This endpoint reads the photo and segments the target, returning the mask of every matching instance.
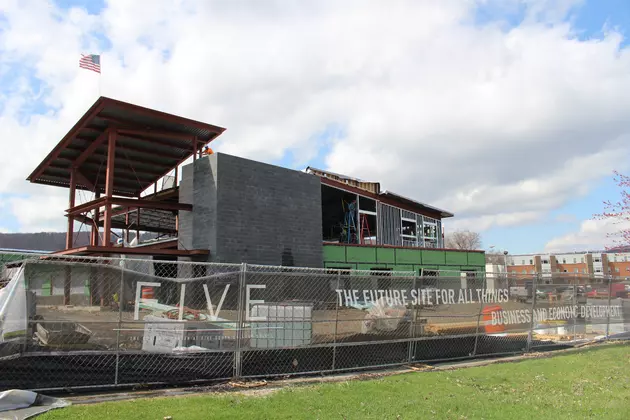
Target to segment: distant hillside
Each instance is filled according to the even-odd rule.
[[[0,233],[0,248],[11,249],[49,251],[55,251],[65,249],[66,232],[42,232],[40,233]],[[77,247],[89,245],[90,232],[83,231],[83,232],[75,233],[74,246]],[[149,239],[155,235],[143,234],[141,236],[143,240]],[[112,241],[115,242],[118,238],[112,235]],[[135,236],[132,233],[131,238]]]
[[[6,234],[0,233],[0,248],[28,250],[55,251],[65,249],[66,236],[65,232],[41,232],[39,233],[10,233]],[[75,235],[75,246],[84,246],[89,244],[90,232],[80,232]]]

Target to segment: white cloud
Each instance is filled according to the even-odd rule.
[[[35,195],[28,198],[13,198],[9,200],[12,211],[21,226],[25,227],[22,231],[39,232],[45,232],[58,231],[63,224],[59,223],[60,215],[63,221],[63,212],[67,207],[67,199],[53,195]]]
[[[545,252],[563,252],[579,250],[600,250],[612,245],[611,238],[607,235],[614,234],[623,230],[630,230],[630,220],[621,221],[612,219],[604,219],[600,220],[586,220],[581,223],[579,231],[575,232],[552,239],[545,245]]]
[[[535,222],[544,218],[544,212],[531,211],[525,212],[502,213],[495,215],[486,215],[477,217],[456,219],[445,221],[445,229],[450,231],[457,230],[469,230],[477,232],[485,231],[493,227],[507,227],[520,225]]]
[[[611,31],[601,40],[579,41],[570,25],[557,20],[578,1],[527,0],[530,10],[521,26],[508,30],[494,21],[479,27],[471,24],[475,2],[455,0],[428,2],[326,1],[289,3],[272,0],[243,2],[145,1],[110,0],[98,18],[76,8],[68,13],[42,1],[12,1],[3,7],[9,27],[0,33],[0,67],[17,62],[29,64],[50,91],[33,93],[25,78],[4,98],[0,118],[0,138],[12,140],[12,153],[0,155],[0,193],[53,194],[49,212],[56,212],[48,222],[18,214],[23,229],[32,230],[39,222],[63,228],[64,190],[25,185],[24,179],[94,100],[97,92],[97,76],[78,68],[79,53],[99,50],[93,31],[103,30],[112,45],[103,54],[102,87],[105,95],[228,127],[215,150],[265,161],[279,160],[289,150],[302,162],[319,152],[312,136],[333,123],[343,128],[344,137],[334,139],[326,161],[331,170],[382,182],[384,187],[446,208],[462,218],[460,225],[474,222],[479,228],[532,222],[576,195],[587,193],[591,183],[617,169],[623,169],[630,149],[630,50],[620,48],[621,35]],[[55,112],[31,118],[27,125],[20,124],[20,109],[38,97],[57,107]],[[28,207],[25,199],[13,212]]]
[[[567,214],[559,214],[555,217],[555,221],[561,223],[571,223],[579,221],[575,215]]]

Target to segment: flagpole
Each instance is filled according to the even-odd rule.
[[[101,97],[102,93],[102,71],[101,60],[102,54],[100,53],[98,54],[81,54],[81,57],[79,61],[79,67],[88,70],[98,73],[98,96]]]
[[[102,52],[99,52],[99,63],[100,67],[98,79],[99,80],[98,85],[98,93],[99,99],[102,95],[102,71],[103,67],[102,62]]]

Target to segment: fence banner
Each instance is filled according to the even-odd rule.
[[[0,390],[13,388],[42,390],[147,384],[183,384],[231,378],[266,377],[348,371],[382,367],[566,348],[589,341],[628,336],[630,332],[630,303],[626,285],[614,279],[577,276],[544,278],[536,276],[507,277],[496,273],[461,276],[451,271],[423,277],[410,272],[357,271],[152,260],[137,258],[44,257],[34,257],[19,264],[19,274],[0,292],[2,340],[0,344]]]

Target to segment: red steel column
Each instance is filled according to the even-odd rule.
[[[75,206],[76,196],[76,168],[71,168],[70,179],[69,202],[69,208],[71,209]],[[68,220],[66,242],[66,249],[70,249],[73,247],[74,223],[74,216],[68,216]]]
[[[99,237],[99,228],[98,224],[99,222],[99,218],[100,208],[97,208],[93,211],[94,213],[93,219],[94,223],[92,227],[90,238],[90,245],[92,246],[96,246],[98,245]],[[96,199],[100,198],[100,191],[96,191],[95,195],[95,199]]]
[[[106,182],[105,191],[106,199],[104,221],[104,229],[103,246],[111,246],[111,229],[112,205],[110,201],[113,195],[114,179],[115,151],[117,135],[117,131],[111,129],[108,134],[107,168],[106,169]]]
[[[136,231],[137,245],[140,244],[140,228],[139,230],[141,216],[140,214],[141,210],[139,206],[137,209],[136,220]]]

